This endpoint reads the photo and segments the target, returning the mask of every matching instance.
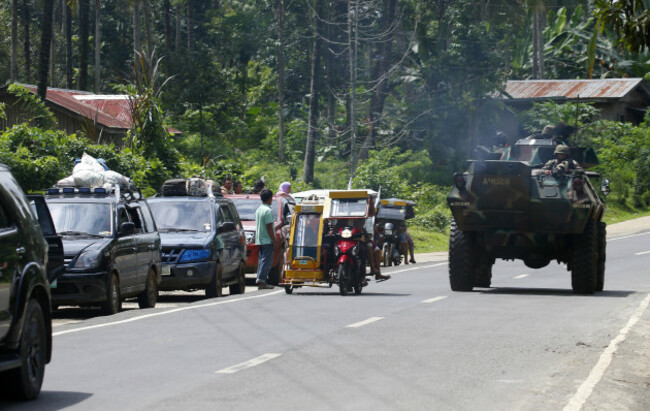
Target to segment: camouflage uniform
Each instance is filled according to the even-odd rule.
[[[582,171],[581,166],[574,160],[569,157],[570,151],[569,147],[565,145],[558,145],[555,150],[554,155],[563,154],[567,156],[566,158],[561,160],[557,158],[548,161],[542,168],[544,170],[551,170],[554,175],[558,176],[562,176],[570,172],[570,170],[575,170]]]

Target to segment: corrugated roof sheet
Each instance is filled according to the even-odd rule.
[[[113,104],[112,112],[106,112],[101,95],[97,95],[81,91],[52,88],[47,88],[46,100],[65,108],[75,113],[94,121],[96,117],[98,123],[106,127],[122,129],[129,129],[131,126],[131,115],[127,104],[118,106]],[[25,85],[32,93],[36,94],[37,90],[36,86]],[[95,97],[91,99],[83,99],[91,96]],[[107,100],[113,103],[116,103],[112,100]],[[123,97],[128,99],[128,96]]]
[[[95,94],[88,92],[76,90],[53,88],[48,87],[46,95],[46,100],[63,107],[71,111],[94,121],[96,116],[98,123],[106,127],[121,129],[130,129],[132,124],[131,108],[130,103],[130,96],[126,95],[105,95]],[[37,87],[32,85],[25,85],[33,94],[37,94]],[[182,134],[182,132],[172,127],[168,127],[168,131],[172,134]]]
[[[507,82],[505,92],[515,99],[531,99],[554,98],[563,97],[567,98],[582,99],[597,98],[601,99],[614,98],[622,98],[634,89],[642,82],[643,78],[619,78],[615,79],[569,80],[511,80]],[[510,99],[506,94],[503,99]]]

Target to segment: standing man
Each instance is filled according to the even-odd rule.
[[[570,173],[571,170],[582,171],[582,167],[574,160],[570,158],[570,149],[567,145],[561,144],[556,146],[554,153],[555,158],[547,162],[542,168],[545,175],[552,175],[560,177]]]
[[[255,243],[258,247],[258,258],[257,279],[258,289],[271,289],[275,287],[268,284],[267,280],[272,264],[274,247],[278,246],[274,231],[274,219],[271,207],[273,199],[273,193],[267,189],[263,189],[260,194],[260,198],[263,204],[258,207],[255,214],[256,228],[256,236]]]
[[[234,194],[242,194],[243,192],[243,187],[241,181],[238,180],[234,182],[233,188]]]
[[[226,177],[224,181],[223,185],[221,188],[221,193],[224,194],[233,194],[233,182],[231,178],[230,177]]]

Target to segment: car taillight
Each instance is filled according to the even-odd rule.
[[[466,182],[462,174],[460,174],[456,173],[454,176],[454,182],[455,186],[459,189],[464,189],[466,184]]]
[[[575,178],[574,178],[572,183],[574,190],[578,191],[582,191],[584,187],[583,185],[583,181],[581,178],[577,177]]]

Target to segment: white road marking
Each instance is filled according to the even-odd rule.
[[[622,236],[610,238],[608,236],[607,241],[614,241],[642,236],[650,234],[650,232],[642,232],[644,233],[640,233]]]
[[[513,277],[515,279],[521,279],[529,276],[529,274],[523,274]]]
[[[165,311],[152,313],[130,318],[123,320],[99,324],[56,332],[51,335],[56,336],[73,333],[111,326],[133,322],[159,316],[166,315],[178,312],[203,308],[207,307],[228,304],[253,299],[262,298],[281,293],[285,291],[273,291],[275,292],[264,293],[254,296],[223,300],[203,304],[186,306]]]
[[[440,296],[432,298],[425,300],[423,300],[422,303],[433,303],[447,298],[447,296]]]
[[[383,319],[385,317],[371,317],[367,319],[353,324],[347,325],[346,328],[357,328]]]
[[[634,254],[636,255],[638,255],[649,254],[650,252],[650,251],[646,251],[642,252],[638,252]]]
[[[220,374],[233,374],[239,371],[246,369],[251,368],[255,366],[260,365],[272,359],[279,357],[282,354],[276,353],[268,353],[260,356],[233,366],[214,372]]]
[[[390,274],[400,273],[410,271],[412,271],[423,268],[430,268],[448,264],[447,263],[446,261],[444,262],[435,264],[427,265],[421,265],[417,267],[407,268],[390,272]]]
[[[620,344],[625,340],[628,333],[631,329],[638,321],[650,304],[650,294],[648,294],[635,311],[625,326],[620,330],[618,335],[611,341],[601,355],[597,364],[593,367],[586,380],[580,386],[577,391],[565,407],[563,411],[579,411],[583,406],[593,391],[598,382],[601,380]]]

